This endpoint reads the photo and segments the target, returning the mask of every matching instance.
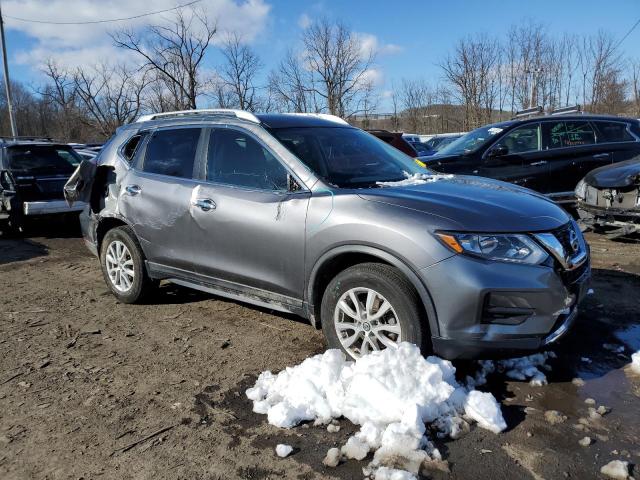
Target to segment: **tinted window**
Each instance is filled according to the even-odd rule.
[[[371,135],[358,129],[343,127],[303,127],[274,129],[270,132],[290,151],[319,176],[325,179],[330,183],[342,187],[369,187],[379,182],[404,180],[407,176],[417,173],[426,173],[426,170],[418,166],[413,159],[400,151]]]
[[[583,121],[563,121],[561,122],[547,122],[544,124],[545,136],[545,149],[551,149],[595,144],[595,133],[589,122]]]
[[[206,179],[215,182],[263,190],[287,190],[287,171],[273,155],[248,134],[232,129],[212,131],[209,141],[208,154],[206,170]]]
[[[185,178],[192,178],[194,162],[200,133],[200,128],[182,128],[171,130],[163,130],[155,132],[147,144],[143,168],[145,172]]]
[[[143,135],[135,135],[129,140],[123,148],[122,152],[125,158],[130,162],[131,162],[137,151],[142,139]]]
[[[500,144],[507,147],[509,154],[515,154],[536,151],[540,150],[540,143],[539,124],[531,124],[513,130],[504,135],[504,137],[500,140]]]
[[[66,148],[44,145],[23,145],[8,147],[8,164],[11,169],[25,171],[34,174],[39,174],[72,173],[76,166],[83,160],[70,148]]]
[[[613,142],[635,141],[634,137],[628,132],[626,123],[617,122],[596,122],[596,127],[598,130],[598,143]]]

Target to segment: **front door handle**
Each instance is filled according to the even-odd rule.
[[[593,159],[598,160],[608,159],[610,156],[610,154],[608,153],[602,153],[600,154],[595,154],[593,155]]]
[[[136,185],[127,185],[125,188],[126,193],[131,196],[135,196],[139,194],[142,190],[140,186]]]
[[[547,161],[543,160],[535,162],[531,163],[530,162],[530,166],[536,166],[543,165],[547,164]]]
[[[206,198],[200,198],[193,201],[192,202],[192,206],[194,206],[200,208],[201,210],[206,212],[211,210],[215,210],[216,208],[216,204],[212,199]]]

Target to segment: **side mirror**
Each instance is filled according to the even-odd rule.
[[[488,156],[490,158],[495,158],[507,155],[509,152],[508,147],[504,145],[498,145],[494,146],[490,151],[489,149]]]

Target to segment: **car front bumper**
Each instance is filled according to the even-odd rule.
[[[45,201],[23,202],[23,212],[25,216],[38,216],[42,215],[80,212],[85,208],[86,204],[82,202],[75,203],[70,207],[65,200],[48,200],[50,201]]]
[[[519,355],[542,349],[565,335],[578,317],[578,307],[588,290],[591,273],[589,258],[572,272],[545,266],[535,266],[478,260],[460,254],[420,271],[433,300],[437,316],[439,332],[433,332],[432,340],[435,353],[447,359],[466,358],[494,358]]]

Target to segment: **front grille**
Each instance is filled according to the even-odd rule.
[[[572,223],[569,223],[564,226],[553,232],[553,233],[560,243],[566,252],[571,253],[573,252],[573,246],[572,248],[570,237],[573,230]]]

